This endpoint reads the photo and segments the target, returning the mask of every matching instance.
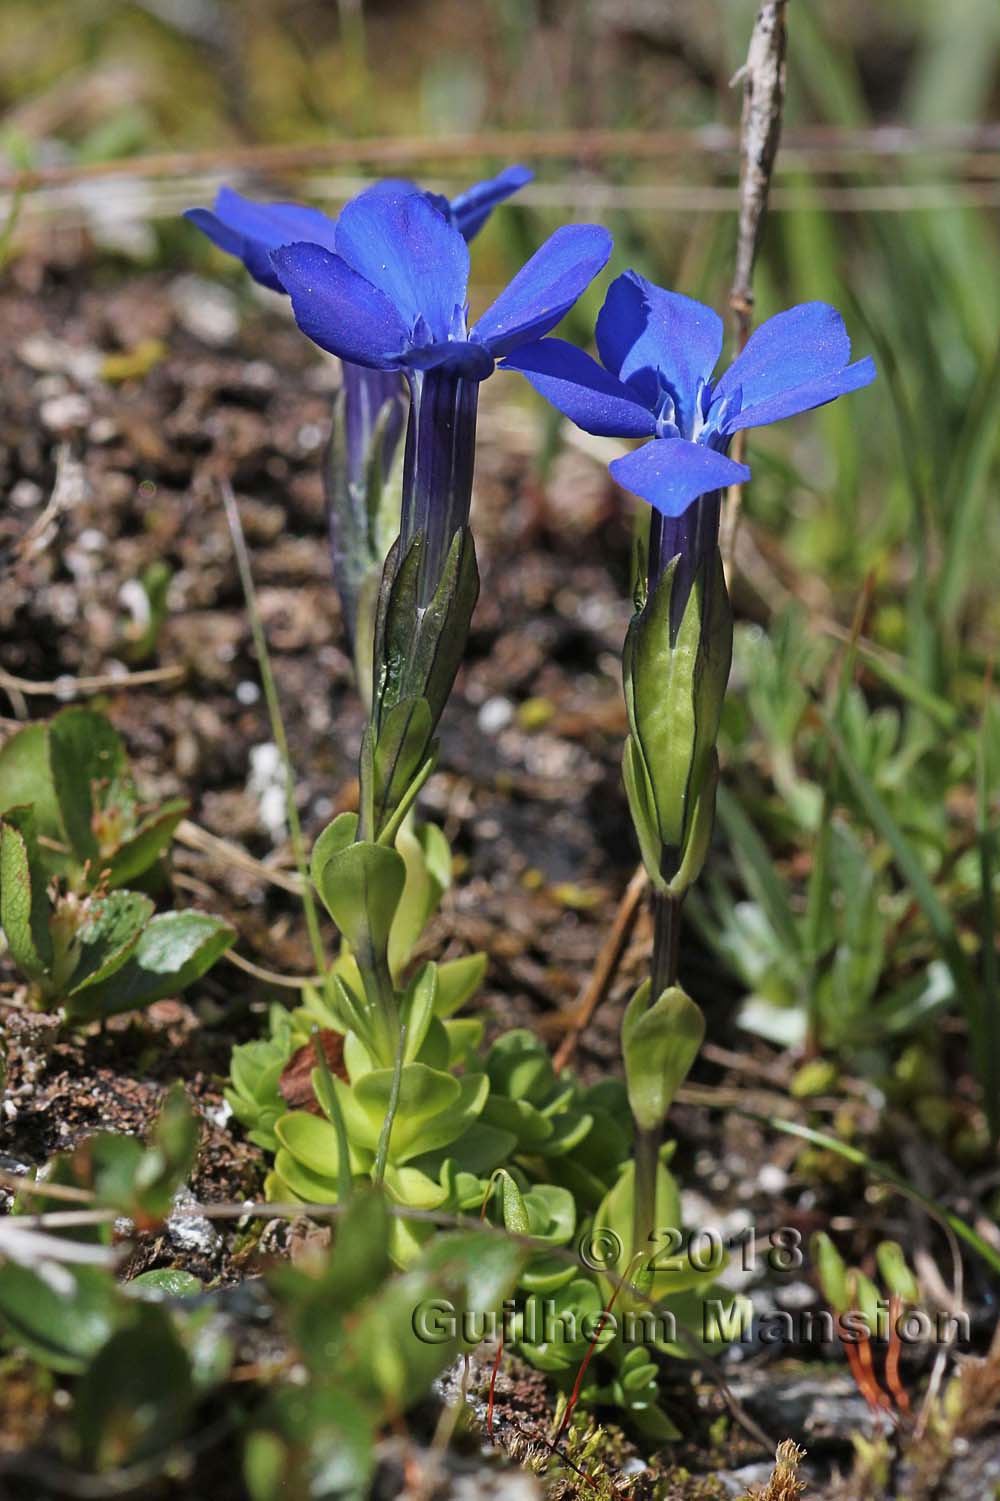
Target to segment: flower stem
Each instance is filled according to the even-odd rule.
[[[656,1230],[656,1183],[662,1127],[642,1128],[637,1125],[634,1152],[633,1229],[633,1255],[649,1243],[651,1236]],[[664,892],[654,891],[652,897],[654,936],[650,982],[650,1004],[654,1004],[661,994],[677,983],[681,906],[681,899]]]

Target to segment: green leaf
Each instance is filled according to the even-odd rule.
[[[120,969],[140,941],[142,933],[154,910],[154,902],[138,892],[116,891],[104,896],[90,898],[88,919],[80,930],[80,956],[70,978],[67,997],[75,997],[100,984]]]
[[[177,1082],[169,1090],[155,1122],[150,1141],[137,1174],[136,1186],[139,1203],[146,1212],[155,1216],[165,1216],[171,1208],[176,1191],[187,1178],[195,1162],[201,1130],[200,1119],[190,1102],[182,1084]]]
[[[30,979],[40,983],[47,976],[53,961],[53,947],[49,929],[49,908],[44,879],[38,859],[33,812],[27,808],[8,809],[0,824],[0,920],[12,958]]]
[[[389,1410],[403,1411],[426,1392],[435,1375],[449,1364],[462,1349],[472,1348],[461,1339],[462,1316],[470,1309],[480,1322],[490,1311],[498,1312],[514,1285],[526,1255],[521,1246],[494,1232],[466,1231],[436,1236],[405,1275],[392,1280],[365,1308],[351,1329],[343,1357],[345,1378],[349,1373],[352,1389],[384,1402]],[[433,1305],[431,1300],[445,1300],[456,1309],[456,1329],[440,1341],[421,1339],[415,1329],[415,1312]]]
[[[529,1217],[522,1193],[516,1181],[509,1172],[500,1168],[494,1176],[501,1186],[501,1205],[504,1227],[513,1233],[526,1235],[530,1233]]]
[[[920,1292],[919,1284],[908,1264],[902,1247],[895,1241],[887,1240],[879,1243],[876,1249],[876,1258],[881,1278],[890,1294],[896,1295],[913,1304],[919,1300]]]
[[[476,953],[437,965],[438,987],[435,1002],[435,1013],[443,1019],[450,1017],[472,997],[481,985],[486,971],[488,959],[486,953]]]
[[[554,1072],[547,1051],[537,1038],[525,1029],[518,1028],[501,1035],[491,1047],[485,1064],[493,1093],[514,1100],[540,1101],[555,1082]]]
[[[336,1199],[336,1187],[339,1177],[339,1148],[337,1131],[330,1121],[305,1111],[289,1111],[276,1122],[275,1133],[281,1144],[310,1172],[334,1185],[333,1199]],[[352,1169],[359,1165],[352,1162]]]
[[[483,1114],[484,1120],[494,1127],[512,1134],[517,1142],[518,1151],[535,1154],[553,1134],[554,1129],[552,1121],[527,1101],[516,1099],[509,1099],[494,1091],[487,1101]]]
[[[634,1195],[634,1163],[626,1164],[617,1182],[606,1196],[595,1216],[594,1232],[612,1230],[622,1248],[622,1257],[608,1269],[620,1277],[626,1275],[632,1252],[642,1252],[644,1259],[633,1268],[631,1278],[650,1298],[657,1300],[710,1283],[715,1273],[696,1269],[687,1255],[674,1253],[666,1232],[683,1230],[679,1190],[675,1179],[661,1160],[657,1166],[654,1224],[657,1228],[645,1245],[633,1247]],[[645,1306],[623,1292],[619,1305],[623,1313],[631,1306]],[[610,1292],[612,1284],[603,1278],[602,1283]]]
[[[824,726],[844,775],[861,808],[889,847],[898,868],[920,906],[954,978],[956,990],[964,1006],[980,1080],[987,1077],[990,1065],[987,1054],[988,1030],[982,1012],[982,993],[963,950],[953,917],[938,896],[916,852],[896,822],[884,801],[829,718],[823,714]]]
[[[823,1297],[834,1313],[844,1313],[851,1307],[847,1283],[847,1269],[843,1259],[829,1235],[824,1232],[814,1232],[810,1242],[810,1249]]]
[[[157,1306],[138,1304],[134,1324],[115,1332],[95,1357],[78,1382],[74,1394],[73,1419],[83,1462],[95,1470],[117,1469],[154,1455],[176,1442],[184,1433],[195,1401],[190,1364],[166,1311]]]
[[[783,947],[792,955],[798,954],[801,948],[800,931],[784,886],[776,871],[769,851],[733,796],[722,786],[718,789],[717,804],[719,817],[732,846],[746,884],[767,916]]]
[[[394,849],[368,842],[357,842],[329,855],[319,865],[314,854],[314,880],[327,909],[361,964],[377,970],[385,966],[391,925],[404,888],[406,869],[403,859]]]
[[[338,1203],[339,1184],[336,1177],[332,1178],[314,1172],[303,1164],[291,1151],[279,1145],[275,1156],[274,1173],[268,1177],[268,1198],[297,1198],[306,1203]],[[282,1117],[275,1125],[279,1125],[288,1117]]]
[[[135,1291],[139,1296],[152,1300],[181,1298],[194,1296],[204,1292],[204,1284],[194,1275],[175,1266],[148,1270],[131,1279],[124,1287],[127,1292]]]
[[[403,1061],[407,1063],[416,1061],[421,1053],[431,1025],[435,1020],[435,1002],[437,986],[437,967],[432,963],[426,963],[418,972],[408,987],[400,1007],[400,1022],[407,1028]],[[438,1023],[438,1030],[441,1035],[442,1067],[447,1066],[447,1037]]]
[[[284,1501],[290,1497],[313,1497],[331,1501],[365,1501],[375,1467],[377,1413],[360,1400],[347,1382],[327,1380],[306,1389],[286,1387],[277,1391],[260,1416],[273,1427],[250,1433],[244,1456],[244,1472],[251,1501]]]
[[[25,726],[10,737],[0,748],[0,814],[18,805],[30,806],[34,809],[36,833],[40,838],[65,846],[66,840],[49,766],[48,727],[43,721]],[[72,868],[73,860],[68,848],[63,855],[46,847],[41,857],[48,873],[64,873]]]
[[[207,971],[235,939],[235,931],[220,918],[193,910],[157,914],[148,924],[125,964],[108,978],[87,987],[70,998],[66,1014],[76,1021],[145,1007],[155,1001],[179,994]]]
[[[456,1140],[481,1113],[489,1092],[489,1082],[483,1074],[465,1076],[461,1079],[419,1063],[404,1065],[401,1072],[399,1101],[389,1148],[389,1162],[400,1165],[423,1153],[433,1151]],[[350,1091],[338,1081],[338,1089],[351,1142],[376,1151],[392,1092],[393,1069],[378,1069],[362,1076]]]
[[[665,990],[653,1005],[649,1004],[650,985],[647,980],[630,1000],[623,1019],[621,1037],[629,1101],[634,1118],[642,1130],[655,1130],[663,1124],[676,1094],[691,1068],[704,1039],[705,1021],[700,1008],[677,986]]]
[[[391,927],[389,946],[390,971],[395,976],[403,972],[429,918],[437,908],[451,878],[451,852],[444,834],[434,825],[423,825],[413,830],[405,821],[396,835],[395,848],[404,861],[406,869],[404,890]]]
[[[478,1176],[487,1174],[509,1158],[517,1146],[517,1137],[513,1134],[485,1122],[485,1111],[463,1130],[460,1135],[440,1149],[410,1159],[412,1164],[432,1176],[443,1176],[447,1165],[451,1164],[456,1172]]]
[[[123,831],[132,832],[136,798],[124,744],[106,717],[85,708],[72,707],[61,711],[49,724],[49,757],[53,783],[67,837],[79,861],[92,861],[94,879],[99,873],[102,853],[94,826],[96,814],[118,814]]]
[[[105,1271],[89,1267],[62,1267],[47,1280],[27,1268],[9,1261],[0,1266],[0,1326],[7,1340],[49,1369],[72,1374],[84,1370],[111,1333],[119,1310],[117,1284]]]
[[[143,874],[168,847],[179,824],[188,813],[190,805],[185,799],[176,799],[163,804],[156,812],[141,822],[133,836],[125,841],[109,861],[109,883],[113,886],[121,886]]]
[[[358,1192],[342,1219],[335,1223],[333,1249],[319,1279],[322,1302],[347,1309],[378,1289],[390,1269],[387,1251],[390,1218],[385,1196],[373,1189]]]
[[[322,870],[329,859],[356,841],[358,826],[358,815],[353,812],[343,812],[323,829],[315,841],[311,852],[310,875],[315,885],[319,887]]]

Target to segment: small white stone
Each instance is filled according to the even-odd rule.
[[[762,1166],[758,1174],[758,1186],[765,1193],[776,1195],[782,1193],[788,1186],[788,1176],[786,1172],[775,1164],[768,1163]]]
[[[40,417],[43,425],[54,431],[61,432],[84,427],[90,419],[91,413],[90,405],[85,398],[77,393],[70,392],[60,396],[53,396],[42,402],[40,409]]]
[[[247,794],[256,800],[260,824],[277,843],[287,834],[285,774],[281,756],[277,746],[272,742],[265,742],[251,748],[250,755],[250,771],[247,781]]]
[[[91,442],[97,445],[107,444],[115,439],[119,432],[118,426],[112,418],[106,416],[97,418],[91,423],[88,429],[88,437]]]
[[[238,702],[244,706],[252,706],[259,701],[261,694],[260,686],[252,680],[242,680],[236,685],[235,694]]]
[[[232,1109],[227,1100],[222,1099],[217,1106],[209,1106],[203,1103],[200,1108],[203,1116],[219,1129],[225,1129],[233,1114]]]
[[[122,584],[118,593],[118,601],[122,608],[128,613],[137,632],[144,631],[151,623],[151,610],[149,594],[138,579],[131,579]]]
[[[497,734],[510,724],[514,716],[514,708],[509,700],[499,695],[488,699],[479,710],[477,718],[479,728],[484,734],[491,735]]]
[[[39,506],[43,499],[43,492],[40,486],[28,479],[20,479],[11,489],[8,497],[12,505],[20,509],[30,509]]]
[[[183,276],[171,285],[171,298],[178,320],[186,330],[204,343],[216,347],[224,346],[234,340],[239,328],[239,316],[236,300],[228,290],[204,278],[196,276]]]

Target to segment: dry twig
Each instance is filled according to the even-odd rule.
[[[619,905],[612,927],[599,954],[593,971],[574,1005],[569,1030],[554,1056],[553,1064],[558,1072],[571,1062],[576,1050],[580,1034],[589,1023],[598,1006],[606,995],[620,963],[635,923],[648,880],[644,867],[640,864],[633,875]]]
[[[752,278],[780,135],[785,86],[786,0],[764,0],[755,19],[746,62],[734,81],[742,81],[744,89],[741,134],[740,209],[735,269],[729,303],[736,322],[737,354],[745,347],[750,334],[753,306]],[[721,549],[728,568],[732,553],[739,511],[741,489],[737,484],[728,490],[721,535]],[[742,460],[746,434],[741,430],[735,435],[731,456],[738,462]]]

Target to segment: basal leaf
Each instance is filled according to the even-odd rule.
[[[71,707],[58,713],[49,724],[48,746],[52,779],[67,837],[78,859],[91,861],[97,878],[102,852],[94,819],[111,814],[118,818],[123,833],[133,831],[136,798],[124,744],[106,717],[85,708]]]
[[[30,979],[40,982],[47,976],[53,960],[53,948],[49,930],[49,905],[35,837],[34,815],[29,808],[8,809],[0,824],[0,921],[12,958]]]
[[[184,799],[175,799],[162,805],[158,810],[140,823],[134,834],[123,843],[109,862],[109,883],[113,886],[121,886],[143,874],[168,847],[177,827],[189,810],[190,804]]]
[[[68,1008],[68,1016],[77,1020],[112,1014],[146,1006],[157,1000],[177,995],[205,973],[235,939],[235,931],[220,918],[192,910],[157,915],[148,923],[127,962],[113,974],[72,996]]]
[[[80,957],[71,977],[67,995],[74,996],[107,979],[120,968],[136,945],[154,910],[154,902],[140,892],[116,891],[105,896],[89,898],[90,917],[80,931]]]

